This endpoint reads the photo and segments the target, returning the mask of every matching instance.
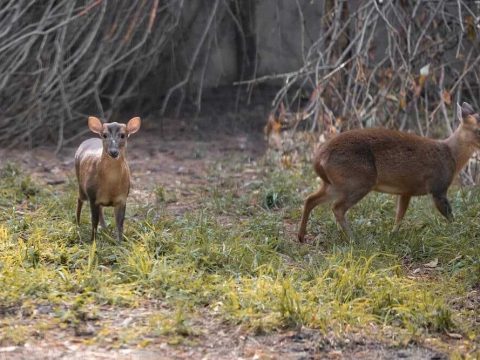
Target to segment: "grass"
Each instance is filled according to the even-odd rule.
[[[347,241],[337,229],[330,210],[320,208],[312,213],[308,233],[316,238],[310,245],[299,245],[294,239],[304,197],[318,185],[309,166],[281,170],[267,165],[248,164],[237,161],[212,167],[210,175],[211,186],[202,188],[202,206],[175,217],[165,210],[166,200],[173,196],[159,186],[154,204],[129,204],[126,225],[126,240],[120,244],[115,243],[113,225],[101,232],[96,243],[89,243],[89,213],[85,211],[80,229],[74,223],[76,188],[73,181],[61,187],[41,186],[14,166],[8,164],[0,172],[0,314],[4,314],[0,327],[0,345],[20,344],[32,336],[31,330],[20,324],[12,331],[6,331],[20,312],[22,319],[34,319],[39,310],[48,307],[43,321],[34,321],[36,333],[58,328],[79,330],[90,321],[97,321],[102,328],[87,341],[99,341],[114,328],[114,324],[98,321],[103,308],[135,309],[146,302],[161,302],[164,308],[144,321],[128,327],[115,337],[115,344],[148,345],[153,336],[167,337],[171,343],[193,340],[203,330],[193,321],[207,315],[260,334],[289,328],[310,327],[325,332],[333,331],[340,336],[349,332],[362,332],[403,344],[436,339],[436,346],[447,352],[473,356],[480,341],[478,304],[480,281],[480,225],[477,219],[480,208],[480,191],[474,188],[454,189],[449,194],[456,218],[453,223],[446,223],[433,209],[430,198],[414,199],[400,231],[392,234],[394,198],[381,194],[371,194],[348,214],[357,237],[354,242]],[[451,333],[462,335],[462,349],[449,345]],[[224,174],[251,174],[251,169],[260,169],[253,180]]]

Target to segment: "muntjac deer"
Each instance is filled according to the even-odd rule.
[[[88,200],[90,204],[92,225],[91,242],[95,240],[99,221],[103,228],[105,224],[102,207],[114,206],[118,242],[123,238],[123,228],[126,206],[126,202],[130,187],[130,171],[126,159],[127,138],[139,130],[141,123],[140,117],[134,117],[125,124],[113,122],[103,124],[97,117],[88,117],[88,128],[101,138],[92,138],[84,141],[79,147],[75,155],[75,167],[79,188],[76,215],[77,224],[79,224],[83,202]]]
[[[443,140],[436,140],[402,132],[384,129],[362,129],[349,131],[342,133],[321,145],[314,156],[314,169],[323,182],[321,188],[306,199],[298,235],[299,242],[304,241],[309,214],[316,205],[328,202],[333,202],[332,210],[338,223],[347,235],[352,238],[352,233],[345,217],[346,212],[370,192],[374,191],[398,195],[395,224],[396,229],[404,216],[412,196],[417,196],[431,194],[436,207],[443,216],[449,220],[453,219],[452,210],[446,195],[449,187],[455,177],[468,161],[476,149],[480,148],[480,116],[469,104],[464,102],[461,107],[458,105],[459,126],[451,136]]]

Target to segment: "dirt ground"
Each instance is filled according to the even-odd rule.
[[[341,359],[442,359],[447,357],[429,349],[413,345],[402,348],[394,347],[390,344],[376,342],[357,334],[340,338],[332,334],[324,335],[312,329],[302,329],[259,336],[247,333],[241,327],[227,326],[210,314],[206,314],[199,325],[201,332],[190,344],[170,345],[161,338],[150,339],[149,345],[144,348],[126,346],[118,349],[95,345],[85,345],[83,334],[76,334],[69,330],[49,331],[42,339],[33,339],[22,346],[11,346],[0,348],[0,359],[212,359],[311,359],[316,358]],[[172,130],[161,133],[146,121],[140,133],[130,139],[128,157],[134,178],[131,200],[136,202],[153,201],[155,189],[161,186],[168,192],[175,194],[175,200],[167,203],[167,211],[180,215],[188,209],[202,206],[195,189],[208,183],[207,174],[209,168],[219,160],[237,158],[239,154],[245,159],[259,159],[265,152],[265,143],[261,133],[216,134],[205,136],[195,133],[195,129],[185,130],[181,123]],[[41,182],[54,185],[63,183],[73,175],[73,155],[76,149],[72,146],[63,149],[58,155],[54,155],[54,147],[40,147],[33,151],[0,149],[0,163],[13,162],[25,169]],[[117,327],[127,326],[131,323],[145,321],[152,309],[162,304],[146,304],[136,309],[105,309],[97,321],[108,322]],[[37,319],[48,315],[48,309],[44,316],[40,310]]]
[[[135,348],[110,349],[79,344],[79,340],[74,338],[64,341],[60,344],[47,341],[35,343],[28,343],[21,347],[10,347],[0,348],[0,359],[119,359],[123,360],[132,359],[152,360],[157,359],[293,359],[385,359],[446,359],[447,357],[428,349],[416,346],[409,346],[401,349],[363,339],[338,339],[334,337],[322,336],[312,330],[307,330],[283,333],[266,336],[260,336],[240,335],[238,329],[215,327],[193,345],[169,345],[165,342],[155,343],[143,349]]]

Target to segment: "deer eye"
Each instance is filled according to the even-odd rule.
[[[101,136],[105,139],[107,138],[107,134],[105,133]]]
[[[125,134],[121,133],[123,134],[120,134],[120,138],[123,139],[125,138]]]

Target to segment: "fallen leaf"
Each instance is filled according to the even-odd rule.
[[[289,155],[285,154],[286,155],[282,155],[281,162],[285,169],[286,168],[291,168],[293,164],[292,157],[293,156]]]
[[[450,264],[456,262],[456,261],[461,259],[463,256],[464,255],[459,255],[454,258],[455,259],[450,260],[448,264]]]
[[[400,99],[399,104],[401,109],[404,110],[406,109],[407,105],[406,99],[406,95],[405,91],[400,91]]]
[[[124,320],[123,320],[120,326],[124,327],[128,327],[131,323],[133,320],[133,318],[132,317],[128,317]]]
[[[472,41],[474,41],[476,38],[475,24],[475,20],[473,16],[469,15],[465,17],[465,24],[467,37]]]
[[[451,105],[451,95],[449,91],[448,90],[444,90],[442,93],[442,98],[445,103],[445,104],[450,105]]]
[[[420,69],[420,74],[421,76],[425,76],[425,77],[429,75],[429,70],[430,64],[428,64],[424,66]]]
[[[63,184],[67,181],[63,179],[53,179],[51,180],[47,180],[47,185],[58,185]]]
[[[422,88],[423,88],[427,78],[428,77],[424,75],[420,75],[419,79],[418,80],[418,84],[415,84],[414,93],[415,91],[416,96],[419,96],[421,92]]]
[[[394,102],[398,102],[398,100],[396,96],[392,94],[387,94],[386,97],[386,99],[390,100]]]
[[[429,268],[433,268],[437,267],[438,263],[438,258],[435,258],[435,259],[425,264],[424,265],[424,266]]]

